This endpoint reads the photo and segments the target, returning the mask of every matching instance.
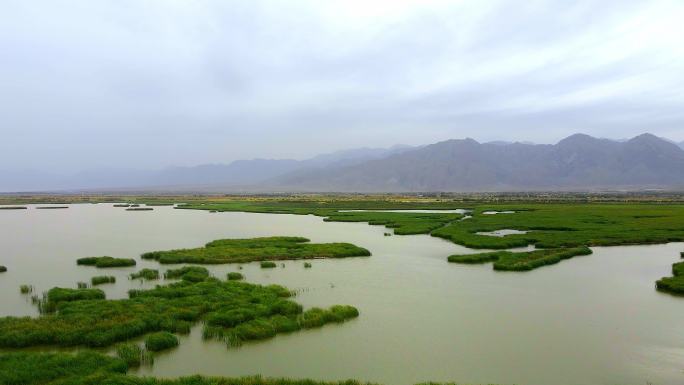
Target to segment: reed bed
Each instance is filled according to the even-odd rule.
[[[99,268],[122,267],[136,266],[136,260],[129,258],[115,258],[108,256],[101,256],[99,257],[86,257],[77,259],[77,265],[92,266]]]
[[[150,351],[155,352],[172,348],[178,346],[179,344],[178,338],[173,334],[168,332],[163,331],[150,334],[145,338],[145,345],[146,349]]]
[[[112,276],[95,276],[91,278],[91,282],[92,286],[95,286],[103,284],[114,283],[116,282],[116,277]]]
[[[308,259],[319,258],[339,258],[363,256],[370,256],[370,252],[363,248],[347,243],[337,243],[315,244],[309,243],[308,239],[300,237],[266,237],[264,238],[240,239],[225,239],[209,242],[203,247],[191,249],[181,249],[165,251],[155,251],[142,254],[141,258],[156,260],[163,264],[184,263],[212,264],[233,263],[242,263],[255,261]]]
[[[159,270],[146,268],[143,268],[143,269],[137,272],[129,274],[131,279],[156,280],[159,279],[160,275]]]

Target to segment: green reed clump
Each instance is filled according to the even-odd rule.
[[[0,265],[0,272],[7,272],[7,267],[2,265]]]
[[[0,354],[0,384],[7,385],[97,385],[101,384],[114,385],[290,385],[373,385],[352,380],[328,382],[306,379],[268,378],[258,376],[234,378],[193,376],[174,379],[158,379],[151,377],[140,377],[126,374],[127,366],[135,366],[135,361],[128,365],[125,359],[118,358],[91,351],[87,351],[74,354],[61,352],[46,353],[28,352],[16,352]]]
[[[186,266],[176,269],[170,269],[165,272],[164,277],[167,279],[181,279],[185,281],[194,282],[200,282],[204,280],[209,277],[209,272],[206,268],[198,266]]]
[[[275,262],[269,261],[264,261],[260,262],[260,267],[263,268],[274,268],[277,266]]]
[[[145,339],[145,346],[147,350],[155,352],[172,348],[178,346],[179,342],[177,337],[173,334],[168,332],[163,331],[150,334]]]
[[[125,343],[123,344],[117,345],[116,350],[117,357],[124,361],[129,368],[134,367],[138,367],[144,364],[147,365],[152,365],[154,361],[153,354],[142,348],[139,345],[130,343]]]
[[[30,285],[22,284],[24,285],[20,285],[20,290],[21,294],[27,294],[32,293],[34,288],[32,287],[34,286]]]
[[[100,257],[86,257],[77,259],[77,265],[94,266],[99,268],[120,267],[135,266],[137,262],[133,259],[127,258],[115,258],[108,256],[102,256]]]
[[[675,294],[684,295],[684,262],[679,262],[672,265],[672,277],[664,277],[657,281],[656,282],[656,289],[661,291],[670,293]]]
[[[328,323],[334,322],[338,323],[353,318],[358,317],[359,313],[357,309],[351,306],[341,305],[337,305],[328,309],[312,308],[304,312],[301,316],[300,323],[303,328],[315,328],[320,327]]]
[[[229,263],[242,263],[256,261],[325,258],[339,258],[361,256],[370,256],[370,251],[348,243],[310,244],[308,239],[300,237],[267,237],[265,238],[239,239],[225,239],[209,242],[203,247],[191,249],[181,249],[165,251],[155,251],[142,254],[142,259],[154,259],[164,264],[181,263],[216,264]]]
[[[36,209],[67,209],[70,207],[66,206],[39,206],[41,207],[36,207]]]
[[[228,273],[227,274],[227,279],[230,280],[242,280],[244,279],[244,275],[240,273],[236,272],[230,272]]]
[[[513,253],[503,254],[498,260],[494,262],[493,267],[495,270],[518,271],[526,271],[547,265],[555,264],[563,260],[578,256],[588,255],[592,254],[591,249],[585,246],[579,247],[555,249],[546,249],[536,250],[529,252]]]
[[[131,207],[124,209],[127,211],[152,211],[155,209],[151,207],[137,207],[131,206]]]
[[[128,207],[131,205],[127,204],[114,204],[113,207]]]
[[[77,282],[77,288],[80,289],[86,289],[88,288],[88,284],[85,282]]]
[[[64,302],[105,299],[105,293],[100,289],[87,289],[83,288],[75,289],[54,287],[47,292],[47,301],[56,304]]]
[[[312,264],[308,262],[305,262],[304,264],[304,268],[311,268],[312,266]]]
[[[160,276],[159,271],[160,270],[145,268],[143,268],[143,269],[135,273],[131,273],[130,276],[131,279],[158,280]]]
[[[116,281],[116,277],[112,276],[95,276],[91,278],[91,283],[93,286],[102,285],[100,284],[115,283]]]
[[[0,206],[0,210],[24,210],[28,208],[24,206]]]
[[[456,263],[471,264],[477,264],[491,262],[499,260],[502,257],[511,254],[510,252],[506,251],[497,251],[493,252],[479,253],[472,254],[456,255],[452,255],[448,257],[448,262]]]

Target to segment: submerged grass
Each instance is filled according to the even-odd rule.
[[[144,259],[154,259],[164,264],[181,263],[217,264],[226,263],[241,263],[254,261],[275,260],[309,259],[318,258],[339,258],[361,256],[370,256],[370,252],[366,249],[347,243],[311,244],[308,239],[300,237],[266,237],[264,238],[240,239],[225,239],[213,241],[200,248],[150,252],[140,255]]]
[[[93,286],[102,285],[100,284],[115,283],[117,279],[113,276],[96,276],[91,278],[91,283]]]
[[[94,266],[100,268],[118,267],[122,267],[135,266],[137,262],[133,259],[127,258],[115,258],[108,256],[102,256],[98,257],[86,257],[77,259],[77,265]]]
[[[277,333],[322,325],[329,322],[338,322],[358,316],[358,311],[350,306],[335,306],[328,310],[312,309],[304,312],[300,305],[288,299],[291,294],[289,290],[277,285],[263,286],[237,281],[221,281],[214,278],[207,278],[199,282],[184,279],[192,271],[188,270],[181,277],[183,281],[147,290],[129,290],[129,299],[109,300],[104,299],[104,292],[98,289],[76,289],[54,288],[47,293],[41,305],[42,315],[36,318],[28,317],[0,317],[0,347],[17,348],[43,345],[104,347],[153,332],[188,333],[192,324],[201,321],[209,328],[205,335],[232,341],[239,341],[271,337]]]
[[[160,276],[159,271],[160,270],[145,268],[143,268],[143,269],[135,273],[131,273],[130,276],[131,279],[158,280]]]

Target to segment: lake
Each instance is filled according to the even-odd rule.
[[[242,265],[247,282],[281,284],[299,293],[294,299],[306,307],[348,304],[359,308],[361,317],[346,323],[290,334],[229,349],[223,343],[201,340],[201,327],[194,328],[177,349],[156,356],[154,367],[138,369],[137,374],[171,377],[193,374],[236,376],[256,374],[330,380],[352,378],[364,381],[403,385],[426,381],[544,385],[684,383],[684,334],[680,325],[684,317],[684,299],[654,291],[654,280],[667,275],[684,247],[682,243],[659,245],[593,248],[594,253],[528,272],[495,272],[490,265],[463,265],[447,263],[447,255],[477,252],[428,235],[384,236],[388,229],[363,223],[326,223],[319,217],[276,214],[218,213],[157,207],[152,211],[126,211],[108,204],[82,204],[59,210],[0,210],[0,265],[6,265],[10,271],[0,274],[0,315],[37,315],[29,297],[19,293],[19,284],[33,284],[38,294],[54,286],[75,287],[77,281],[88,281],[95,275],[116,275],[117,284],[100,286],[110,298],[124,298],[129,288],[151,287],[163,281],[144,283],[128,280],[127,275],[144,267],[160,268],[157,262],[140,260],[138,255],[147,251],[199,246],[214,239],[281,235],[304,236],[315,242],[350,242],[370,250],[374,256],[336,260],[313,260],[311,269],[304,269],[302,261],[284,261],[285,267],[263,270],[255,263]],[[138,266],[131,268],[101,269],[75,265],[76,258],[101,255],[137,258]],[[227,271],[237,271],[237,265],[206,266],[222,279]]]

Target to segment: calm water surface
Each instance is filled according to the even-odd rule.
[[[402,385],[426,380],[483,383],[545,385],[604,384],[684,384],[684,299],[655,292],[654,280],[670,273],[670,265],[678,260],[684,244],[596,248],[591,256],[579,257],[527,273],[495,272],[490,265],[472,266],[446,263],[446,255],[473,251],[430,236],[383,236],[387,228],[359,223],[327,223],[314,216],[237,213],[214,213],[158,207],[154,211],[134,212],[102,205],[72,205],[67,210],[38,210],[0,211],[0,263],[10,270],[0,276],[0,315],[36,315],[28,297],[19,294],[19,284],[34,284],[38,293],[55,286],[75,287],[76,281],[88,281],[93,275],[116,274],[118,283],[100,286],[110,298],[124,298],[129,288],[143,286],[126,275],[143,267],[159,267],[158,263],[140,260],[136,268],[100,269],[75,265],[75,258],[96,255],[137,258],[144,251],[198,246],[218,238],[281,235],[303,235],[315,242],[347,241],[370,249],[373,257],[313,261],[313,268],[304,270],[302,261],[285,262],[285,268],[262,270],[255,264],[247,264],[242,271],[250,283],[277,283],[300,291],[295,299],[306,307],[348,304],[358,307],[362,315],[352,322],[286,335],[232,349],[220,343],[202,341],[200,326],[182,338],[180,348],[157,356],[153,367],[139,370],[139,374],[169,377],[193,374],[236,376],[255,374],[334,380],[350,378]],[[210,266],[216,276],[237,270],[237,265]]]

